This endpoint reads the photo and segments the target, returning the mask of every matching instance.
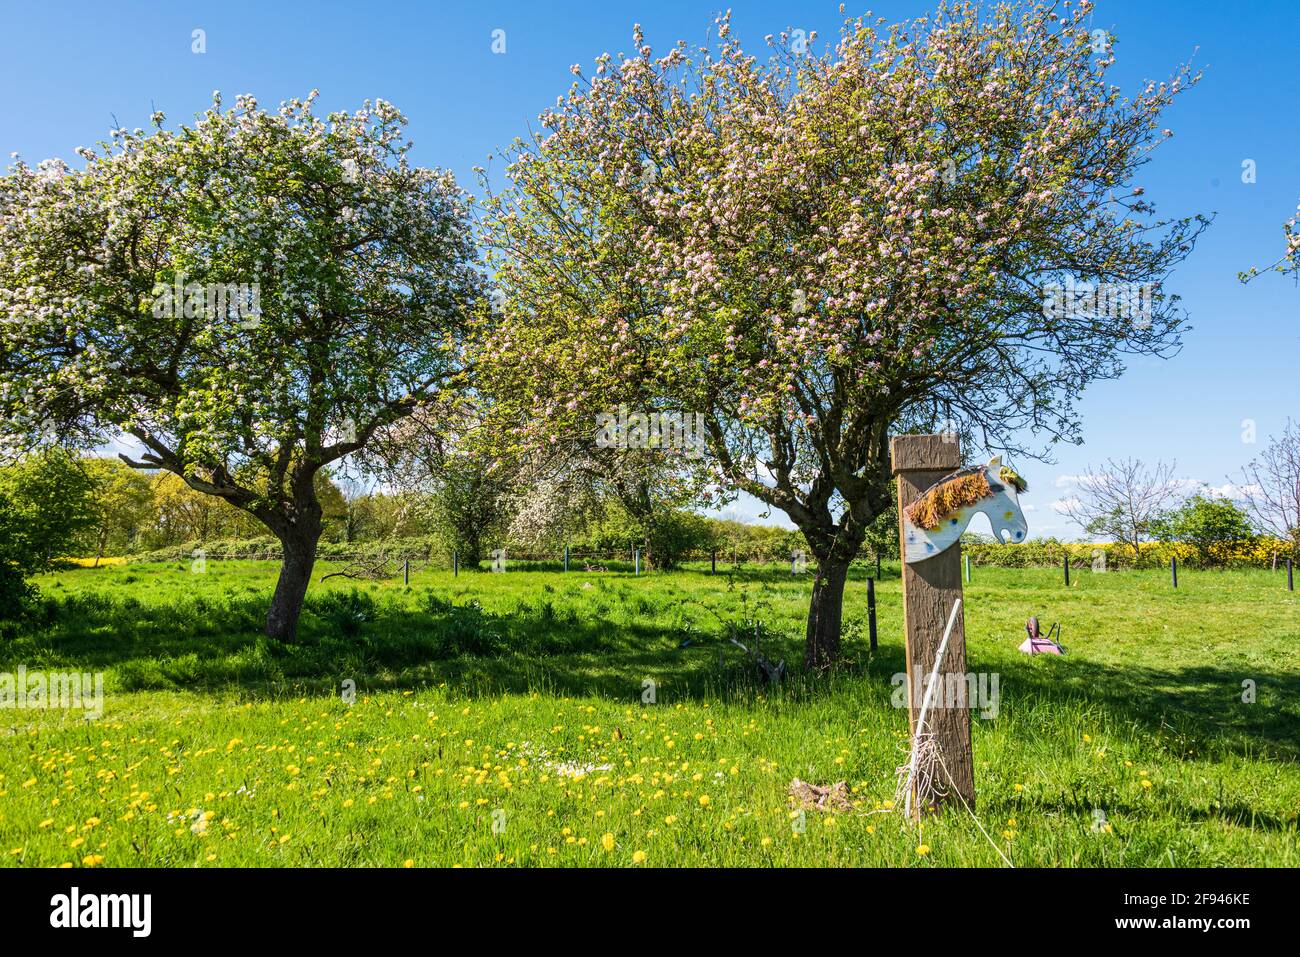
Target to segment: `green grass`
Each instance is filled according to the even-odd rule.
[[[978,569],[966,592],[968,670],[999,676],[998,716],[972,720],[979,819],[998,850],[960,807],[910,827],[888,806],[906,746],[907,711],[893,707],[891,677],[904,669],[897,565],[879,582],[880,649],[867,650],[864,574],[854,574],[846,604],[846,669],[823,680],[796,673],[778,690],[757,682],[724,633],[760,634],[764,653],[798,663],[811,579],[772,569],[709,576],[704,568],[647,576],[513,569],[503,575],[414,570],[411,585],[333,580],[313,586],[298,645],[277,646],[257,634],[276,570],[273,563],[212,562],[198,575],[185,563],[68,571],[39,580],[44,600],[38,621],[0,645],[0,670],[104,671],[105,714],[93,723],[74,711],[0,710],[0,862],[32,866],[431,865],[633,865],[752,865],[1001,866],[999,850],[1018,865],[1183,866],[1244,865],[1296,866],[1300,767],[1300,605],[1279,576],[1262,571],[1184,572],[1175,593],[1162,571],[1078,575],[1067,591],[1055,569]],[[794,777],[818,783],[849,782],[858,812],[791,819],[786,790]],[[1068,658],[1025,657],[1016,650],[1029,614],[1063,623]],[[644,680],[656,682],[656,704],[642,704]],[[1242,702],[1244,680],[1256,682],[1257,701]],[[357,686],[355,704],[340,699],[346,681]]]

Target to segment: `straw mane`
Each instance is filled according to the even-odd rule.
[[[958,474],[933,486],[904,510],[907,518],[914,526],[929,531],[937,529],[945,518],[960,509],[974,504],[994,493],[987,477],[987,467],[981,466],[975,470]]]

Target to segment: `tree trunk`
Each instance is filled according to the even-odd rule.
[[[315,529],[295,529],[281,538],[283,558],[280,574],[267,618],[265,632],[268,637],[285,642],[294,642],[301,609],[313,570],[321,530],[318,524]]]
[[[811,669],[823,669],[835,663],[839,656],[843,603],[850,561],[835,556],[819,557],[817,578],[814,583],[806,634],[805,667]]]

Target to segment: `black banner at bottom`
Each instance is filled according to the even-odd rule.
[[[414,931],[448,930],[542,946],[615,938],[592,935],[639,933],[635,928],[657,928],[656,934],[687,921],[699,943],[714,937],[731,946],[751,938],[770,945],[776,935],[819,936],[823,931],[912,930],[930,940],[947,938],[1002,942],[1141,938],[1185,941],[1190,934],[1229,945],[1239,935],[1264,930],[1277,934],[1294,916],[1286,912],[1294,895],[1294,873],[1280,870],[802,870],[473,871],[461,870],[213,870],[0,870],[0,924],[10,945],[32,937],[114,940],[126,944],[197,942],[217,945],[281,939],[334,946],[409,942]]]

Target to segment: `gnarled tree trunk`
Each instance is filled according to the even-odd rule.
[[[315,562],[318,543],[322,530],[319,504],[309,504],[300,511],[296,521],[289,523],[278,531],[283,554],[281,571],[266,620],[265,634],[269,637],[284,642],[293,642],[296,637],[298,621]]]
[[[832,554],[818,558],[817,576],[813,588],[806,632],[805,668],[820,670],[832,666],[839,657],[843,603],[849,567],[849,559]]]

